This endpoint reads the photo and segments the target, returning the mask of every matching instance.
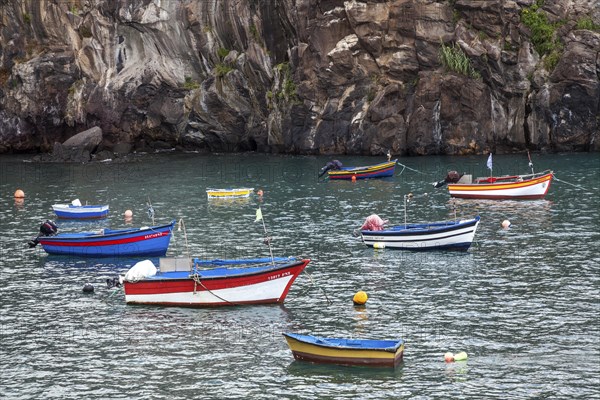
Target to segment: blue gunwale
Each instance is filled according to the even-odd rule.
[[[216,279],[240,276],[249,276],[274,271],[291,267],[302,263],[304,260],[293,257],[278,257],[274,259],[275,263],[271,265],[271,258],[240,259],[236,260],[224,260],[220,259],[210,260],[203,260],[193,259],[194,265],[191,271],[178,271],[160,272],[153,276],[145,278],[145,280],[175,280],[188,279],[193,275],[197,275],[203,279]],[[220,268],[213,268],[206,270],[202,270],[197,267],[202,266],[210,266],[213,265],[223,266]],[[231,268],[226,265],[234,266],[253,264],[262,264],[259,266],[239,267]]]
[[[166,228],[172,228],[175,224],[177,220],[173,220],[171,223],[163,225],[147,227],[137,228],[113,229],[103,229],[101,233],[92,231],[90,232],[62,233],[44,239],[88,239],[99,238],[103,239],[118,236],[128,235],[139,236],[141,233],[158,230]]]
[[[310,335],[304,335],[286,332],[283,335],[299,341],[305,343],[323,347],[331,348],[339,350],[372,350],[390,352],[395,353],[404,343],[403,339],[393,340],[354,339],[346,338],[328,338]]]

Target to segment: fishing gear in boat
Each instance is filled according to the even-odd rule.
[[[40,233],[36,237],[32,239],[27,243],[30,248],[36,247],[39,242],[39,237],[44,237],[53,236],[57,234],[58,230],[58,226],[51,220],[47,220],[42,223],[39,229]]]
[[[319,173],[319,177],[323,176],[326,173],[331,170],[340,170],[343,166],[343,164],[338,160],[332,160],[327,163],[324,167],[322,167]]]
[[[439,188],[449,183],[458,183],[461,178],[465,175],[465,173],[461,174],[460,174],[456,171],[449,171],[444,179],[437,182],[434,182],[433,185],[435,188]]]

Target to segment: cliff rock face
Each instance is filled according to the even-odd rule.
[[[177,147],[209,151],[254,151],[314,154],[335,153],[360,154],[464,154],[517,151],[525,148],[549,151],[599,151],[600,111],[600,6],[596,0],[393,0],[387,1],[279,0],[0,0],[0,152],[46,151],[79,132],[97,126],[104,134],[98,151],[125,147],[142,150]],[[451,49],[463,66],[450,65],[442,53]],[[550,36],[540,37],[536,20],[541,23]]]

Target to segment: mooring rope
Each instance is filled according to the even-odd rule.
[[[556,177],[556,176],[553,172],[553,176],[556,181],[567,184],[569,185],[585,191],[585,192],[589,194],[594,194],[591,192],[587,191],[587,189],[581,186],[570,183],[566,181],[560,179]]]
[[[323,288],[319,286],[316,285],[312,277],[309,273],[304,270],[304,273],[308,276],[311,281],[312,285],[320,289],[323,293],[327,301],[328,305],[330,305],[332,304]]]
[[[432,174],[425,173],[415,169],[409,167],[397,161],[395,162],[399,165],[400,165],[405,168],[418,173],[425,175],[430,175]]]
[[[194,295],[196,292],[196,285],[200,285],[203,289],[212,295],[224,302],[233,305],[241,305],[244,303],[239,303],[230,301],[221,297],[206,287],[202,282],[198,273],[196,273],[191,276],[195,283],[194,288]]]
[[[406,168],[407,167],[401,164],[398,165],[402,165],[403,168],[402,169],[399,174],[397,174],[398,176],[402,174]]]

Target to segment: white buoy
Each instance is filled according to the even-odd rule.
[[[508,220],[504,220],[501,224],[502,228],[504,229],[508,229],[511,225],[510,221]]]

